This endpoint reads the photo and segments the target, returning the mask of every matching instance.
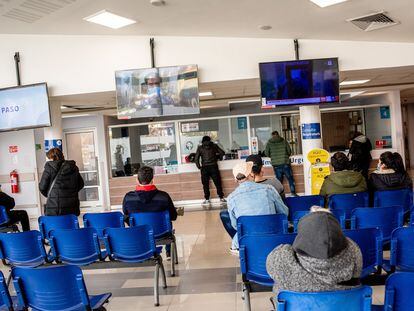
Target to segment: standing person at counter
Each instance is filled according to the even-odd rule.
[[[285,139],[281,137],[277,131],[272,132],[272,138],[268,142],[265,149],[265,155],[271,158],[271,162],[274,169],[275,175],[278,180],[282,183],[285,175],[289,183],[291,193],[293,196],[297,196],[295,187],[295,183],[291,166],[290,161],[290,157],[292,153],[290,147],[288,143]]]
[[[203,186],[205,201],[204,199],[203,205],[210,205],[210,194],[209,185],[210,177],[214,183],[217,190],[217,193],[222,203],[226,202],[224,198],[224,194],[223,192],[220,173],[217,161],[222,159],[225,153],[218,145],[212,142],[210,136],[204,136],[202,139],[202,143],[197,149],[195,157],[195,163],[197,167],[201,172],[201,179]]]
[[[370,141],[366,136],[359,132],[356,132],[353,136],[352,140],[351,140],[349,153],[351,157],[351,168],[362,173],[366,180],[368,180],[368,173],[372,157],[371,155],[372,145]]]

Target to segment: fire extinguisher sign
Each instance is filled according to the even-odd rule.
[[[16,145],[10,145],[9,148],[9,153],[17,153],[18,151],[18,146]]]

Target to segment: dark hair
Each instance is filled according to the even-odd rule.
[[[346,170],[348,169],[350,165],[348,157],[343,153],[341,152],[336,152],[331,158],[331,164],[333,167],[335,171],[341,171]]]
[[[360,136],[364,136],[362,135],[364,134],[358,131],[354,132],[351,139],[353,140],[358,137]]]
[[[396,172],[401,173],[405,173],[406,171],[404,164],[404,163],[403,159],[399,153],[395,152],[393,153],[394,161],[394,166],[393,168]]]
[[[137,176],[138,181],[141,185],[145,185],[150,184],[153,179],[154,175],[154,170],[150,167],[146,166],[142,166],[144,167],[139,168]]]
[[[211,141],[211,137],[209,136],[203,136],[202,141],[202,143],[206,142],[210,142]]]
[[[54,161],[64,160],[64,156],[62,152],[59,148],[51,148],[46,154],[47,158]]]
[[[386,151],[388,152],[385,152],[380,155],[380,159],[381,163],[385,165],[386,168],[390,169],[394,169],[395,167],[395,162],[394,160],[395,158],[392,152]]]
[[[253,162],[252,171],[253,174],[255,175],[259,175],[262,169],[263,165],[263,161],[261,156],[259,155],[250,155],[246,158],[246,162]]]
[[[279,136],[279,132],[278,131],[274,131],[270,134],[272,134],[272,136]]]

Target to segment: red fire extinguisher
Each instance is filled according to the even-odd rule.
[[[19,176],[16,170],[13,170],[10,174],[11,192],[13,193],[17,193],[19,192],[19,188],[18,183]]]

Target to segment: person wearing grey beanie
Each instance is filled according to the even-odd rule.
[[[267,272],[275,280],[274,289],[275,296],[282,290],[302,292],[308,292],[329,291],[347,289],[360,285],[360,276],[362,269],[362,254],[356,243],[345,237],[337,220],[327,209],[317,208],[312,208],[312,212],[300,220],[298,227],[298,232],[293,245],[281,245],[276,248],[268,255],[266,264]]]

